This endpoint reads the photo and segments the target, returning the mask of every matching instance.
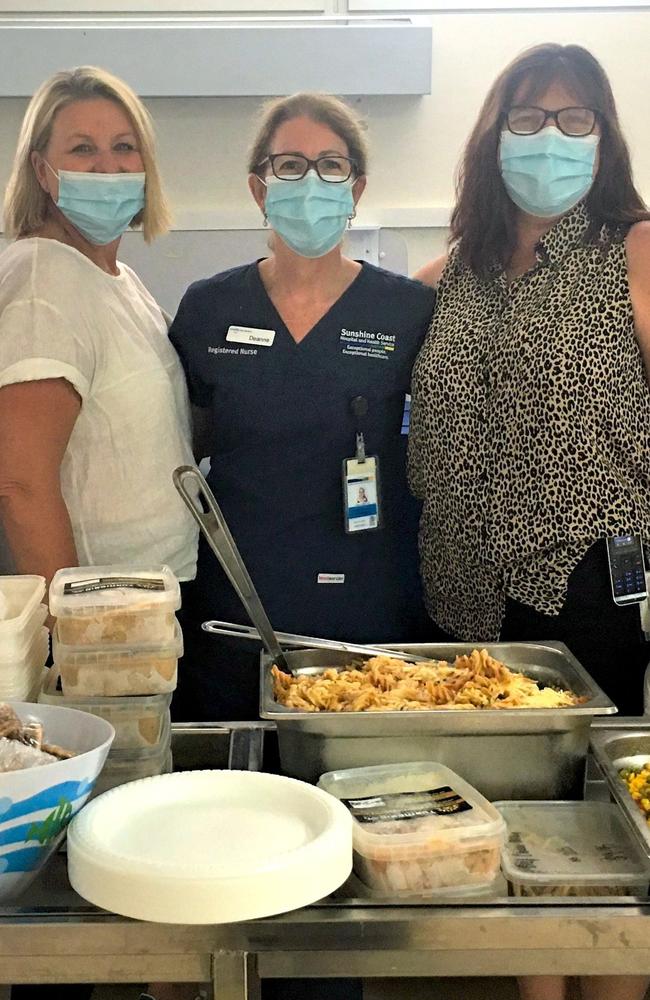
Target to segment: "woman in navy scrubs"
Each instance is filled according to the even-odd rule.
[[[210,457],[209,481],[274,626],[279,630],[366,642],[432,639],[435,629],[423,609],[416,542],[419,508],[406,489],[403,419],[412,366],[429,324],[436,294],[425,285],[344,256],[341,242],[366,184],[366,148],[361,126],[351,109],[333,96],[299,94],[268,104],[249,159],[249,188],[272,232],[270,257],[194,283],[184,295],[170,335],[184,365],[197,423],[206,432],[200,454]],[[246,622],[245,613],[210,549],[201,545],[196,582],[186,590],[184,628],[187,648],[175,710],[177,719],[225,719],[257,717],[259,649],[254,644],[202,634],[200,625],[207,617]],[[380,484],[378,513],[371,481],[343,478],[344,462],[357,456],[357,434],[362,432],[366,455],[377,460]],[[357,505],[360,485],[370,503]]]

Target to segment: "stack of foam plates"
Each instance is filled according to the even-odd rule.
[[[85,807],[70,826],[68,836],[68,865],[71,886],[90,903],[119,914],[148,921],[201,924],[224,923],[278,914],[313,903],[337,889],[350,874],[352,859],[352,820],[346,807],[324,791],[294,779],[264,773],[231,771],[200,771],[164,775],[142,779],[110,790]]]

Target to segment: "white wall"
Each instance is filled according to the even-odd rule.
[[[650,200],[650,58],[650,10],[443,12],[433,15],[433,69],[432,96],[423,98],[360,98],[354,103],[369,120],[372,151],[370,178],[359,221],[400,227],[408,241],[412,270],[443,247],[445,231],[430,228],[436,210],[450,205],[453,197],[453,174],[461,149],[484,95],[495,74],[518,52],[541,41],[577,42],[592,50],[609,72],[632,153],[637,183],[643,195]],[[148,103],[157,123],[162,168],[180,225],[187,225],[210,218],[249,225],[255,217],[246,188],[245,157],[257,100],[231,99],[152,100]],[[21,100],[0,100],[0,185],[5,183],[24,104]]]

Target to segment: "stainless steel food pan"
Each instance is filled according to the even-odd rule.
[[[494,643],[481,647],[510,667],[548,685],[568,688],[587,700],[577,706],[560,709],[524,709],[461,711],[438,709],[413,712],[379,711],[354,713],[304,712],[279,705],[274,698],[271,672],[272,660],[265,652],[261,657],[260,715],[277,724],[281,763],[285,773],[313,782],[326,771],[349,767],[427,759],[443,763],[455,770],[489,798],[568,798],[581,796],[591,720],[596,715],[614,714],[616,708],[562,642],[542,643]],[[288,653],[293,668],[309,673],[349,663],[349,655],[312,650]],[[407,644],[396,648],[451,662],[456,656],[469,653],[478,646],[469,642],[438,644]]]
[[[632,729],[627,723],[624,727],[600,728],[592,732],[591,743],[594,756],[604,773],[613,796],[620,806],[645,855],[650,859],[650,828],[643,813],[632,798],[619,774],[620,769],[627,767],[640,767],[644,764],[650,762],[650,723],[641,719],[629,721],[636,725]]]

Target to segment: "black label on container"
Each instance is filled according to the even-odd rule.
[[[165,582],[159,578],[119,577],[105,577],[65,583],[63,590],[64,595],[77,595],[112,589],[131,589],[153,591],[165,591]]]
[[[539,857],[539,848],[537,854],[530,850],[521,833],[513,831],[508,834],[508,841],[514,865],[521,872],[538,873]],[[577,864],[582,861],[576,848],[565,842],[557,846],[554,841],[558,838],[549,838],[553,843],[552,850],[570,862]],[[545,846],[542,842],[541,849],[546,850]],[[542,874],[546,873],[543,866]]]
[[[359,823],[371,823],[412,819],[426,816],[455,814],[469,810],[473,807],[449,786],[442,786],[438,788],[416,792],[407,792],[362,798],[342,800]]]
[[[635,859],[626,848],[624,844],[616,843],[604,843],[597,844],[595,848],[598,855],[604,862],[612,863],[619,862],[630,862],[634,863]]]

